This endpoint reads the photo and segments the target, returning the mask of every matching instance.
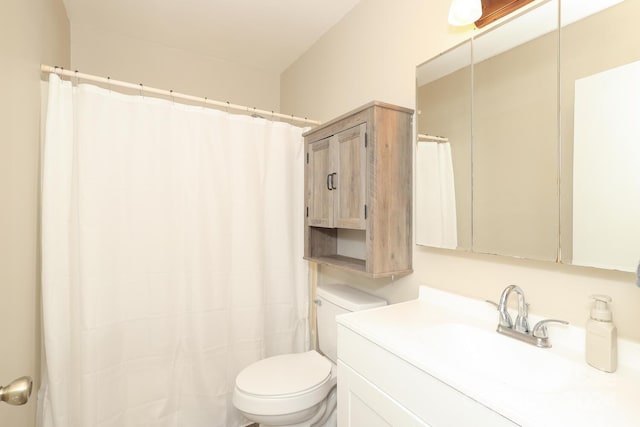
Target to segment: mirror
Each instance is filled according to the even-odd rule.
[[[455,194],[457,249],[635,272],[640,254],[640,169],[632,163],[640,157],[640,38],[632,36],[632,19],[640,15],[640,2],[633,0],[550,0],[478,36],[469,43],[463,44],[419,66],[417,70],[417,133],[446,137],[450,145]],[[420,199],[425,187],[429,186],[428,172],[422,171],[418,141],[416,151],[416,243],[446,248],[418,235],[422,222],[432,223],[449,211]]]
[[[563,159],[561,169],[561,259],[563,263],[635,272],[640,258],[640,169],[637,164],[640,157],[640,38],[632,34],[636,19],[640,14],[640,1],[606,2],[619,4],[586,17],[574,16],[572,5],[581,0],[563,0],[561,14],[564,22],[561,32],[561,130]],[[605,5],[593,5],[602,9]]]
[[[473,39],[473,97],[473,251],[541,260],[553,261],[557,260],[558,242],[558,116],[557,88],[558,62],[557,1],[550,1]]]
[[[418,67],[417,76],[417,112],[416,179],[416,243],[420,245],[466,250],[471,250],[471,201],[471,60],[471,42],[467,41]]]
[[[454,247],[461,250],[549,260],[556,260],[558,244],[558,201],[557,170],[557,33],[553,31],[557,25],[557,1],[549,1],[417,67],[417,133],[445,137],[439,144],[418,140],[416,150],[416,244],[452,248],[439,240],[438,230],[451,214],[446,204],[432,194],[447,199],[446,170],[442,165],[442,145],[450,146],[453,163],[457,243]],[[550,174],[543,179],[532,179],[541,170],[549,170]]]

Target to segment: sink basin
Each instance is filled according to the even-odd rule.
[[[420,334],[420,338],[425,347],[425,359],[442,373],[454,380],[458,378],[462,381],[476,380],[483,382],[489,382],[507,387],[524,391],[545,393],[561,390],[578,377],[581,365],[568,359],[553,353],[548,349],[542,349],[478,327],[460,323],[447,323],[425,328]]]

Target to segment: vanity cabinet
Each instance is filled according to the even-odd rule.
[[[430,427],[398,402],[347,365],[338,361],[338,371],[340,386],[345,391],[338,391],[343,395],[339,404],[339,417],[341,426],[352,427],[366,426],[371,427],[386,427],[391,426],[414,427]]]
[[[615,374],[607,374],[591,367],[584,360],[584,329],[571,326],[550,328],[553,347],[544,349],[495,333],[495,326],[498,321],[495,310],[484,301],[468,298],[421,285],[418,299],[337,316],[337,421],[339,427],[383,426],[406,427],[420,426],[441,427],[539,427],[562,426],[600,427],[604,426],[639,427],[640,407],[636,401],[640,390],[640,345],[619,338],[619,366]],[[542,318],[532,315],[533,323]]]
[[[413,110],[374,101],[305,133],[305,259],[322,264],[327,264],[376,278],[411,273],[412,199],[412,130]],[[348,246],[355,247],[357,254],[342,250],[345,232]]]
[[[395,354],[345,326],[338,324],[338,425],[345,427],[376,426],[429,427],[470,426],[480,427],[517,427],[516,423],[460,392],[454,388],[404,360]]]

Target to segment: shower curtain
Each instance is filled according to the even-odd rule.
[[[265,356],[308,349],[308,314],[307,266],[303,258],[303,129],[289,125],[141,96],[130,96],[84,84],[76,87],[52,74],[50,78],[42,178],[42,290],[44,345],[43,379],[38,401],[38,424],[47,427],[162,427],[239,426],[246,422],[230,403],[236,374],[245,366]]]
[[[457,221],[455,187],[451,147],[450,142],[418,141],[416,149],[416,210],[420,215],[416,222],[416,244],[428,246],[452,249],[457,249]]]

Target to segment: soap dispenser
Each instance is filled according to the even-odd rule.
[[[608,305],[611,301],[611,297],[604,295],[591,295],[594,302],[586,328],[586,360],[588,364],[600,370],[607,372],[614,372],[617,368],[617,330],[612,321],[612,314]]]

